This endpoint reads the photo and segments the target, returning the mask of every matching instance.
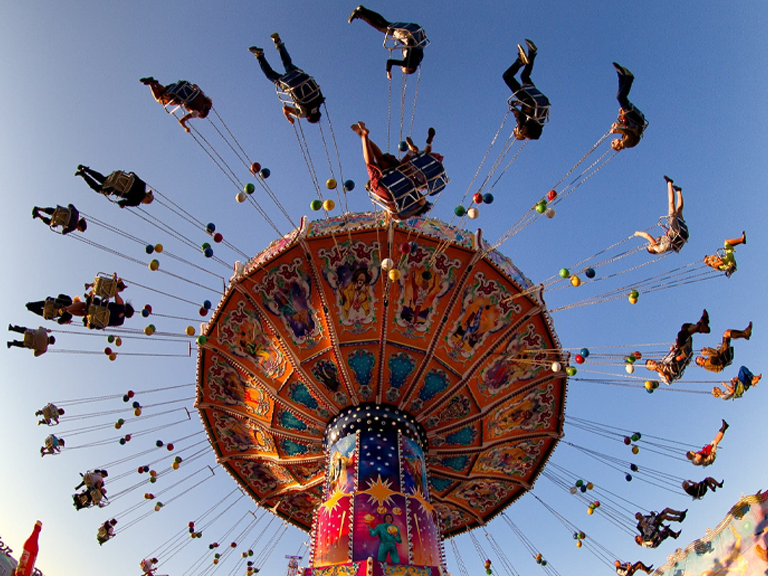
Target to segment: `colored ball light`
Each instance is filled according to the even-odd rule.
[[[247,195],[243,192],[238,192],[235,196],[235,198],[236,202],[240,203],[244,203],[247,199]]]
[[[589,357],[590,353],[588,349],[587,348],[583,348],[580,350],[580,354],[585,358]]]
[[[594,509],[592,508],[588,508],[587,511],[588,514],[591,515],[594,513]]]
[[[403,141],[400,141],[398,144],[398,150],[402,152],[404,152],[408,150],[408,147],[407,142]]]
[[[237,547],[237,543],[236,542],[232,542],[230,545],[231,548],[235,548]]]
[[[166,445],[167,450],[169,451],[173,451],[174,449],[174,444],[172,443],[170,443]]]
[[[148,266],[151,271],[157,271],[159,268],[159,261],[155,259],[153,259],[149,264]]]
[[[629,298],[639,299],[639,293],[637,290],[633,290],[629,292]]]
[[[631,439],[628,437],[624,437],[623,442],[626,445],[630,445],[631,443]]]
[[[156,484],[157,478],[155,477],[150,477],[149,480],[149,482],[154,484],[155,482]]]
[[[129,397],[126,395],[123,396],[123,401],[126,402],[128,402],[129,401]]]
[[[271,173],[271,171],[267,168],[263,168],[259,171],[259,175],[262,179],[266,179],[270,177]]]
[[[557,198],[558,195],[556,191],[553,189],[554,190],[550,190],[547,196],[547,198],[550,202]]]
[[[554,218],[556,214],[556,212],[553,208],[549,207],[548,206],[544,212],[545,216],[550,219]]]
[[[632,446],[632,448],[631,450],[634,455],[637,455],[639,452],[639,447],[637,446]]]
[[[432,278],[432,274],[430,271],[426,270],[421,274],[421,275],[424,280],[429,280]]]
[[[391,258],[386,258],[381,261],[381,266],[382,270],[387,271],[391,270],[394,266],[394,262]]]
[[[326,182],[326,187],[330,190],[334,190],[337,186],[337,181],[333,178],[329,178]]]
[[[400,252],[404,254],[409,254],[411,251],[411,244],[409,243],[401,243],[399,247]]]
[[[257,162],[253,162],[255,163],[252,163],[249,170],[254,176],[258,175],[258,174],[261,169],[261,164]]]
[[[112,349],[109,347],[105,347],[104,352],[107,356],[108,355],[112,354]]]
[[[194,327],[190,326],[187,326],[185,330],[186,335],[190,336],[194,336],[195,332],[195,331]]]
[[[651,390],[653,389],[653,385],[652,381],[646,381],[644,385],[647,390]]]
[[[183,462],[182,461],[182,458],[180,456],[176,456],[174,459],[174,462],[179,463]]]
[[[199,335],[197,339],[197,344],[201,346],[207,343],[207,337],[203,335]]]
[[[115,336],[113,335],[108,335],[107,338],[108,343],[110,343],[114,342]]]
[[[578,479],[575,484],[577,487],[581,487],[584,483],[585,482],[581,479]]]
[[[119,442],[120,445],[125,445],[126,441],[125,438],[120,438],[118,442]]]
[[[117,421],[114,425],[114,428],[119,430],[122,426],[123,425],[118,422]]]
[[[188,527],[193,528],[194,528],[195,523],[193,522],[195,521],[191,521],[188,523]]]
[[[211,258],[214,254],[214,252],[212,248],[208,247],[207,249],[206,247],[203,253],[206,258]]]
[[[203,303],[203,308],[205,308],[207,310],[211,309],[212,305],[211,301],[209,300],[205,300]]]
[[[244,185],[243,191],[247,194],[253,194],[255,190],[255,187],[253,183],[248,183]]]
[[[459,205],[460,206],[456,206],[454,210],[454,214],[459,217],[462,217],[466,214],[466,210],[463,206]]]
[[[591,279],[595,277],[596,275],[596,273],[594,269],[593,268],[589,268],[585,270],[585,274],[587,278]]]
[[[630,304],[634,305],[635,304],[639,301],[638,300],[637,298],[630,298],[628,299],[630,303]]]
[[[117,354],[115,353],[113,353],[109,355],[108,358],[110,361],[115,361],[117,357]]]
[[[223,240],[223,235],[220,233],[216,233],[213,235],[213,239],[215,243],[221,243]]]
[[[117,423],[121,425],[122,426],[125,422],[125,420],[121,418],[117,420]]]
[[[140,408],[140,403],[138,401],[134,401],[132,404],[132,407],[135,408]]]
[[[125,438],[126,442],[130,441],[132,439],[132,435],[130,434],[126,434],[124,438]]]
[[[642,437],[640,433],[635,433],[631,435],[631,440],[635,442],[641,439],[641,437]]]
[[[581,279],[577,276],[572,276],[570,280],[572,286],[577,287],[581,285]]]
[[[389,269],[388,276],[391,281],[397,281],[399,280],[401,276],[401,271],[396,268],[394,268],[390,270]]]
[[[594,484],[592,482],[588,482],[586,485],[586,486],[588,490],[592,490],[594,488]]]
[[[633,363],[636,361],[636,357],[633,355],[631,354],[626,357],[625,358],[625,362],[632,363]]]
[[[561,369],[561,364],[558,362],[553,362],[551,365],[551,371],[554,372],[559,372]]]
[[[139,416],[141,416],[142,412],[141,408],[138,408],[134,410],[134,415],[138,417]]]
[[[346,192],[354,190],[355,186],[355,182],[353,180],[349,179],[343,183],[343,190]]]
[[[163,245],[158,243],[154,245],[154,249],[158,254],[162,253],[164,249]]]
[[[151,324],[144,328],[144,334],[148,336],[149,336],[155,333],[155,329],[154,325]]]
[[[577,369],[574,367],[570,366],[566,368],[566,372],[568,376],[575,376],[577,373]]]
[[[417,242],[415,240],[410,242],[411,247],[411,251],[414,252],[417,250],[418,246]]]
[[[631,354],[638,360],[642,358],[642,354],[638,351],[636,351]]]
[[[326,199],[323,203],[323,209],[326,211],[332,211],[335,207],[335,202],[331,199]]]
[[[201,307],[198,312],[199,312],[199,315],[203,317],[207,316],[208,312],[208,309]]]
[[[538,213],[542,214],[546,211],[547,206],[546,202],[542,200],[537,205],[536,203],[535,209]]]
[[[626,364],[628,365],[625,365],[625,369],[628,374],[633,374],[635,370],[634,365],[630,364]]]
[[[175,462],[174,461],[171,465],[171,468],[174,470],[178,470],[179,468],[179,464]]]
[[[586,486],[584,485],[583,485],[579,488],[580,492],[585,493],[587,490]]]
[[[595,508],[599,508],[601,504],[600,503],[599,501],[595,501],[594,504]]]
[[[152,306],[150,304],[146,304],[144,307],[144,309],[146,309],[149,314],[151,314],[153,310]]]
[[[146,245],[145,250],[146,254],[152,254],[154,251],[154,246],[152,245]]]
[[[114,342],[117,347],[120,347],[122,344],[122,340],[120,337],[116,337]]]
[[[633,472],[637,472],[638,470],[638,466],[636,464],[632,463],[631,465],[630,463],[630,468]]]
[[[319,211],[322,207],[323,206],[323,202],[319,199],[315,199],[310,202],[310,206],[311,210],[315,211]]]
[[[479,211],[476,207],[471,207],[467,209],[467,216],[471,219],[476,219],[479,215]]]
[[[625,479],[628,482],[632,481],[632,475],[630,474],[626,474]]]
[[[201,251],[205,251],[207,249],[211,247],[209,243],[206,242],[201,245]]]
[[[494,201],[494,197],[491,193],[487,193],[483,195],[483,199],[484,203],[489,204],[490,204]]]
[[[212,234],[215,232],[216,228],[215,224],[213,223],[208,223],[206,226],[206,232],[210,234]]]
[[[581,541],[579,539],[576,543],[576,547],[578,548],[581,548],[583,545]]]
[[[473,195],[473,201],[477,204],[482,204],[483,202],[483,197],[482,193],[478,192]]]
[[[162,447],[164,444],[165,443],[161,440],[157,440],[156,442],[156,446],[158,447]]]
[[[566,268],[561,268],[559,272],[559,276],[564,279],[568,278],[570,275],[570,271]]]
[[[582,355],[578,354],[575,357],[575,359],[576,363],[581,364],[583,364],[585,359],[584,358]]]
[[[148,310],[144,309],[142,309],[141,314],[143,318],[149,317],[150,314]]]

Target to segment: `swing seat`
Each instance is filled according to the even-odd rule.
[[[57,304],[55,298],[50,298],[50,297],[45,300],[43,308],[43,312],[42,317],[47,320],[54,320],[60,315],[61,311],[60,307]]]
[[[102,508],[106,507],[110,504],[105,494],[98,488],[94,488],[89,491],[92,505]]]
[[[110,315],[110,311],[108,307],[104,306],[94,305],[93,304],[88,307],[88,312],[85,318],[85,324],[90,329],[103,329],[109,325]]]
[[[166,87],[166,94],[172,96],[172,101],[164,105],[166,112],[172,114],[182,107],[191,103],[202,91],[195,85],[183,80],[180,80]]]
[[[405,47],[419,47],[423,48],[431,44],[422,27],[417,24],[413,23],[395,22],[390,24],[385,34],[384,45],[388,50],[392,50]]]
[[[117,287],[118,281],[111,275],[99,272],[94,280],[93,287],[94,296],[103,299],[110,299],[115,297],[117,293]]]
[[[105,180],[102,186],[102,193],[108,196],[113,195],[120,197],[127,195],[135,183],[136,176],[133,172],[127,173],[119,170],[111,173]]]
[[[659,363],[671,369],[671,378],[662,378],[667,385],[671,385],[672,381],[681,379],[686,369],[691,363],[694,356],[694,352],[691,345],[687,345],[682,349],[671,350]],[[676,357],[681,354],[685,355],[682,360],[677,360]]]
[[[521,112],[525,108],[529,108],[533,107],[533,113],[523,112],[530,118],[543,126],[549,121],[549,113],[551,106],[548,98],[537,88],[532,85],[525,85],[513,93],[507,100],[510,110],[516,109]],[[531,107],[531,99],[534,103]]]
[[[376,204],[389,212],[394,216],[401,219],[407,218],[422,210],[421,200],[426,196],[434,195],[442,191],[449,181],[441,162],[428,153],[420,152],[412,157],[410,161],[395,168],[384,172],[379,182],[379,186],[387,190],[391,197],[391,201],[383,199],[369,190],[369,198]]]
[[[62,234],[64,229],[68,226],[72,216],[69,208],[56,205],[58,206],[56,208],[51,216],[51,222],[48,228],[57,233]]]
[[[659,218],[658,225],[664,229],[666,235],[669,239],[672,249],[675,253],[679,253],[684,245],[686,244],[689,238],[689,230],[685,221],[681,218],[676,219],[679,230],[672,230],[669,216],[667,215]]]
[[[313,78],[300,69],[297,69],[283,75],[276,86],[278,96],[283,104],[289,104],[307,106],[319,106],[324,100],[319,86]]]

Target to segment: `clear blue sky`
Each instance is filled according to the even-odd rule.
[[[469,183],[506,110],[507,89],[500,76],[515,57],[517,43],[531,37],[540,47],[533,79],[552,102],[551,120],[540,141],[530,143],[495,189],[496,203],[472,223],[494,241],[559,179],[609,127],[616,115],[614,59],[631,69],[636,77],[632,98],[651,122],[641,146],[622,153],[558,207],[556,219],[537,222],[500,248],[534,281],[540,281],[652,223],[667,210],[663,173],[683,186],[691,240],[682,253],[640,271],[635,280],[695,261],[746,229],[750,243],[738,250],[739,271],[734,276],[644,295],[635,307],[622,300],[554,314],[555,328],[566,348],[670,342],[682,322],[696,320],[704,306],[710,310],[713,334],[695,339],[697,346],[716,344],[722,331],[755,322],[754,338],[736,344],[736,363],[764,372],[766,316],[760,286],[765,285],[766,78],[766,6],[762,3],[577,3],[555,0],[520,6],[502,2],[382,3],[370,6],[391,19],[422,23],[432,42],[424,59],[413,135],[418,144],[432,125],[451,180],[435,214],[447,220]],[[296,63],[321,82],[346,175],[359,183],[349,200],[352,211],[368,210],[359,142],[347,126],[366,119],[376,141],[385,142],[388,94],[381,35],[360,22],[346,24],[352,4],[306,2],[161,3],[144,1],[108,5],[81,1],[33,3],[11,0],[0,5],[0,103],[0,160],[6,219],[1,231],[6,271],[0,284],[0,317],[5,322],[38,326],[23,303],[63,292],[74,294],[99,271],[119,271],[124,277],[199,302],[211,294],[53,233],[29,219],[31,207],[73,203],[88,214],[179,253],[223,275],[227,273],[94,194],[72,173],[80,162],[101,171],[132,170],[203,221],[210,221],[241,250],[255,255],[277,235],[251,207],[234,203],[235,188],[137,81],[148,74],[169,83],[182,77],[200,84],[250,156],[272,170],[271,185],[296,221],[315,195],[291,127],[283,120],[273,86],[264,79],[247,47],[260,44],[275,67],[279,62],[268,35],[279,30]],[[0,352],[3,398],[0,408],[0,439],[6,472],[0,480],[0,537],[18,552],[37,518],[44,521],[38,565],[48,576],[108,572],[117,576],[138,574],[138,561],[235,487],[221,468],[215,478],[99,549],[95,541],[97,525],[139,500],[144,487],[102,511],[74,511],[70,496],[81,471],[151,447],[156,436],[40,459],[38,449],[48,431],[36,426],[33,412],[49,401],[189,384],[166,399],[193,396],[194,358],[120,358],[112,364],[103,356],[50,354],[35,360],[24,350]],[[561,444],[551,460],[647,509],[691,507],[679,544],[685,544],[716,524],[738,497],[767,487],[768,467],[761,449],[767,384],[761,384],[742,400],[726,403],[705,395],[643,391],[574,381],[568,395],[568,414],[696,445],[708,443],[723,417],[732,423],[710,474],[726,481],[725,488],[701,502],[622,478]],[[576,550],[569,533],[531,497],[524,497],[507,512],[562,575],[611,572],[585,550]],[[674,543],[647,552],[542,477],[534,491],[594,539],[626,559],[662,564]],[[192,565],[246,511],[241,506],[159,570],[177,576]],[[522,573],[539,570],[507,527],[497,520],[488,527]],[[127,294],[139,307],[148,302],[164,314],[195,318],[196,308],[132,287]],[[638,464],[699,480],[706,473],[682,462],[641,451]],[[277,575],[307,536],[291,528],[264,569]],[[138,246],[93,226],[86,237],[141,260],[148,260]],[[566,428],[566,440],[627,459],[625,447]],[[98,351],[107,344],[101,337],[60,334],[57,348]],[[544,295],[552,308],[596,293],[585,286]],[[178,353],[184,345],[131,341],[125,351]],[[163,267],[215,287],[220,282],[165,258]],[[470,573],[483,568],[466,535],[457,539]],[[156,434],[160,439],[179,437],[201,429],[195,416],[191,422]],[[180,333],[188,322],[156,318],[158,329]],[[315,164],[323,180],[326,163],[310,126]],[[263,204],[283,233],[290,227],[273,204]],[[690,367],[685,380],[710,381],[716,378],[700,369]],[[96,441],[107,432],[73,437],[72,446]],[[69,429],[112,419],[107,416],[68,424]],[[114,492],[139,480],[132,476],[115,483]],[[704,390],[712,384],[682,384],[680,388]],[[225,261],[234,262],[235,253],[216,249]],[[91,412],[91,404],[72,408],[71,414]],[[394,99],[398,100],[400,73],[395,72]],[[97,409],[121,409],[120,400]],[[449,546],[449,570],[458,574]]]

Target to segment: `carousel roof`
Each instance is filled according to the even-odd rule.
[[[427,432],[427,458],[433,503],[440,514],[444,536],[451,536],[485,523],[530,489],[562,433],[567,376],[550,371],[551,362],[560,359],[560,346],[539,290],[503,255],[489,247],[481,237],[432,218],[416,218],[395,224],[380,213],[363,213],[303,223],[238,269],[203,332],[205,338],[199,352],[197,406],[219,461],[258,503],[307,531],[315,508],[322,502],[326,465],[323,437],[326,424],[345,407],[368,403],[389,404],[413,415]]]

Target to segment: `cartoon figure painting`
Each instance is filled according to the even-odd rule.
[[[399,528],[393,524],[394,520],[394,516],[390,513],[386,513],[382,522],[374,526],[369,527],[369,531],[370,537],[379,537],[379,544],[377,558],[378,562],[386,562],[396,564],[400,564],[400,558],[397,549],[396,544],[402,542]]]

